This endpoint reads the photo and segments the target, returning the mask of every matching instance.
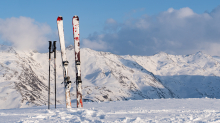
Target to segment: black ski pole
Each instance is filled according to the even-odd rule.
[[[56,41],[53,41],[53,45],[54,59],[54,72],[55,86],[55,109],[56,107]]]
[[[48,89],[48,109],[50,109],[50,67],[51,53],[51,47],[52,43],[53,42],[49,41],[49,76]]]

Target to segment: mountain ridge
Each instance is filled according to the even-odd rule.
[[[81,48],[82,71],[83,91],[83,97],[84,101],[108,101],[152,99],[169,98],[200,98],[204,97],[215,98],[220,98],[219,94],[220,70],[220,63],[217,56],[213,57],[207,54],[200,52],[189,55],[171,55],[163,52],[150,56],[122,55],[116,55],[109,52],[103,52],[97,51],[87,48]],[[0,70],[0,104],[1,104],[0,108],[20,108],[41,105],[47,105],[48,75],[48,53],[39,53],[35,51],[20,51],[15,48],[1,45],[0,48],[1,53]],[[57,104],[65,104],[64,93],[64,85],[60,84],[63,80],[61,60],[61,56],[60,51],[57,51]],[[66,49],[69,65],[69,74],[72,82],[71,97],[73,103],[76,95],[75,82],[74,47],[69,45]],[[54,104],[54,76],[51,74],[51,104]],[[51,73],[53,72],[53,62],[51,62]]]

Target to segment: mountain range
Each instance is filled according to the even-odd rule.
[[[200,52],[188,55],[173,55],[161,52],[151,56],[123,55],[117,55],[107,52],[96,51],[86,48],[81,48],[81,66],[83,94],[84,101],[94,102],[105,101],[137,100],[150,99],[173,98],[220,98],[220,56],[213,56]],[[0,45],[0,109],[19,108],[29,107],[43,105],[47,105],[48,97],[49,58],[49,53],[40,53],[36,51],[28,50],[22,51],[10,46]],[[64,84],[62,84],[63,78],[63,70],[61,62],[61,56],[60,51],[57,51],[56,65],[57,71],[57,104],[65,104]],[[67,58],[69,62],[68,73],[72,82],[71,95],[72,102],[75,102],[76,98],[75,71],[74,47],[71,45],[66,48]],[[51,105],[54,104],[54,57],[51,60],[51,93]]]

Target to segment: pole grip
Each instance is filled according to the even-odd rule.
[[[56,58],[56,41],[53,41],[53,46],[54,58]]]
[[[49,41],[49,59],[51,59],[51,51],[52,45],[52,41]]]

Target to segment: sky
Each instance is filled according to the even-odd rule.
[[[207,1],[207,0],[155,0],[104,0],[91,0],[77,1],[73,0],[69,1],[47,0],[46,1],[40,0],[36,1],[26,0],[12,0],[8,1],[1,1],[0,4],[1,11],[0,12],[0,44],[13,46],[24,50],[29,49],[37,50],[40,52],[48,52],[48,40],[59,41],[56,20],[58,16],[63,16],[64,24],[64,30],[66,45],[74,45],[72,27],[72,18],[74,15],[78,15],[80,20],[80,40],[82,48],[90,48],[94,50],[111,52],[120,55],[152,55],[159,52],[165,52],[170,54],[179,55],[193,54],[199,51],[212,55],[220,55],[220,20],[220,1],[216,0]]]

